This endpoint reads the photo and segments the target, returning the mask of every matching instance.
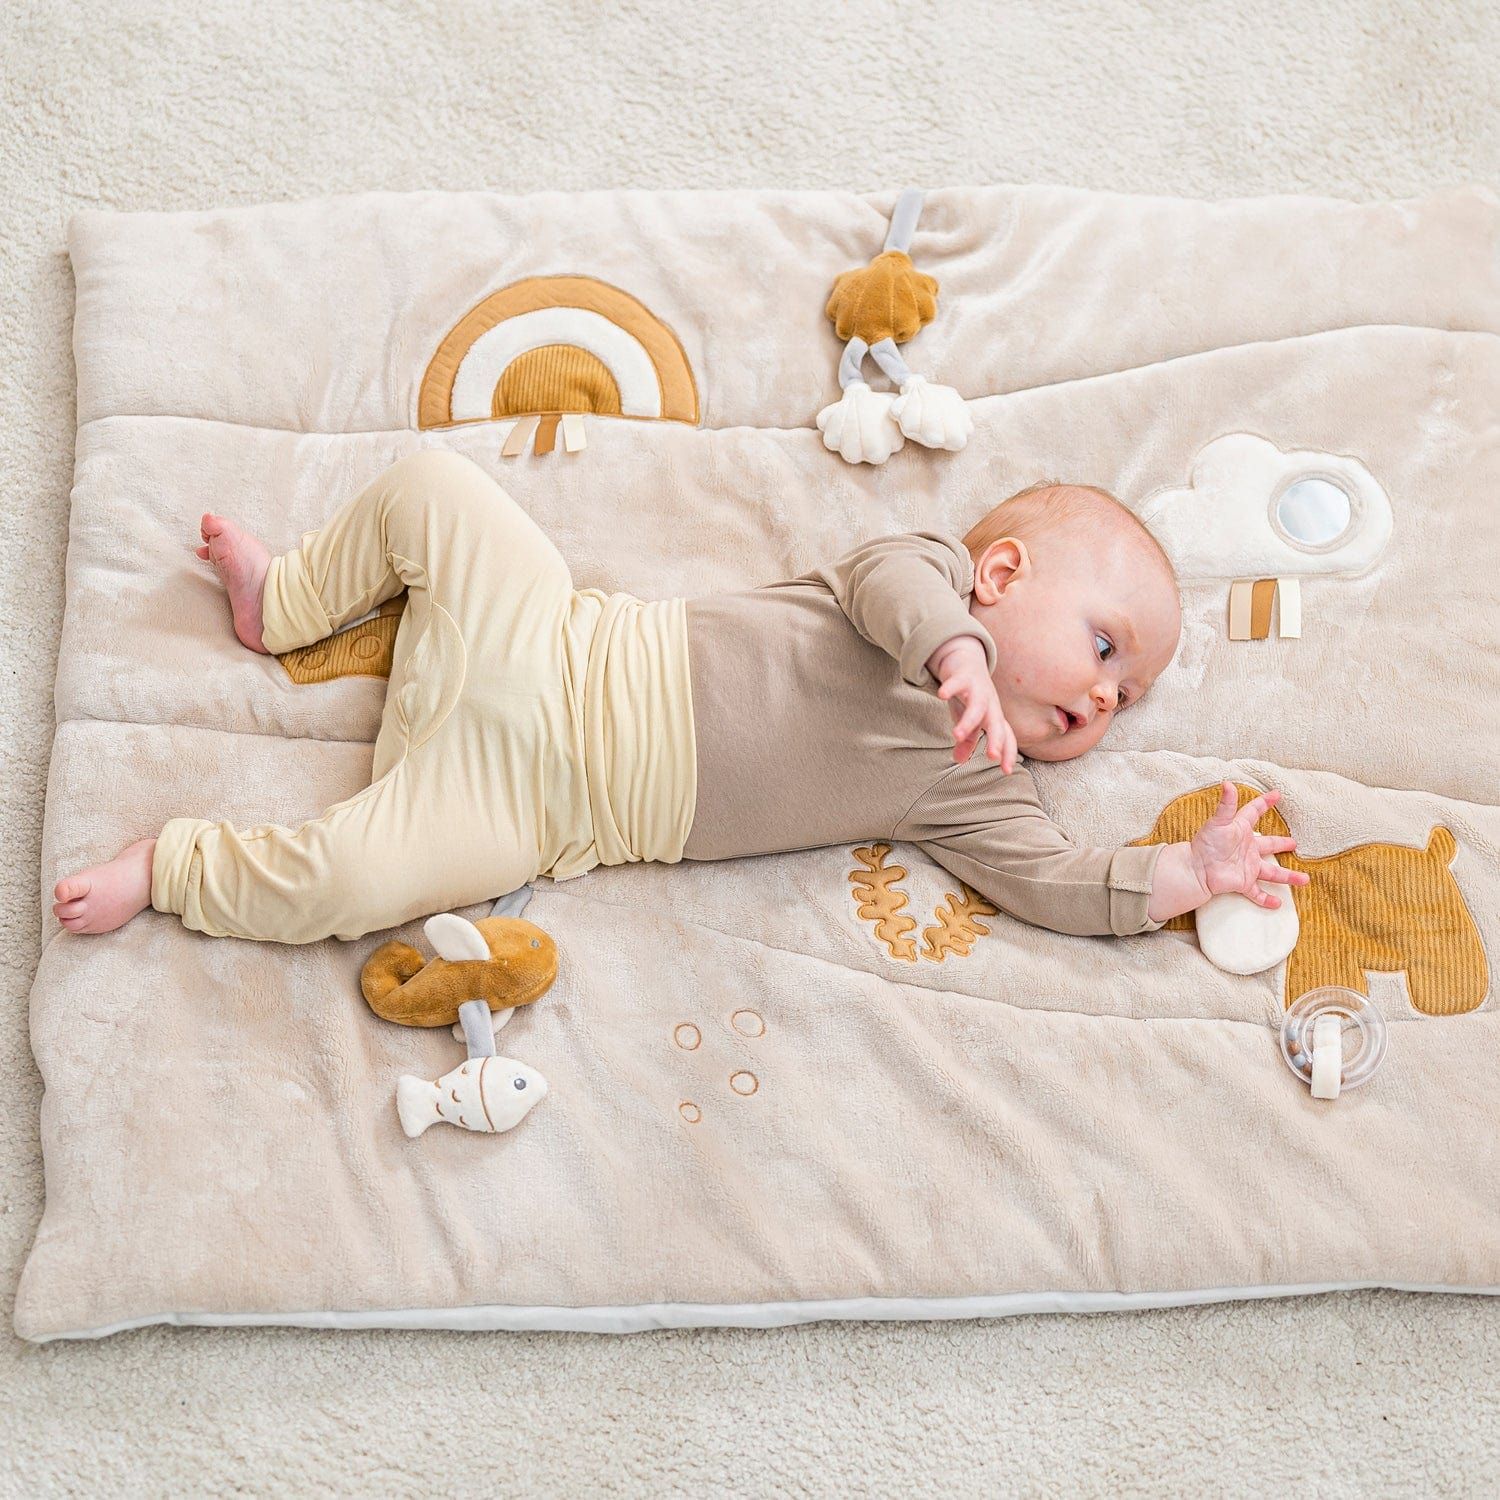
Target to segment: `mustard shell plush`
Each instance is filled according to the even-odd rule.
[[[866,267],[842,273],[835,282],[826,310],[841,340],[862,339],[869,346],[888,338],[899,344],[911,340],[935,315],[939,285],[935,278],[916,270],[906,252],[892,250],[880,253]]]
[[[520,918],[490,917],[471,924],[482,936],[491,956],[487,959],[428,959],[408,943],[393,940],[378,947],[361,969],[361,990],[371,1009],[383,1019],[407,1026],[428,1027],[451,1026],[457,1021],[460,1004],[483,998],[493,1012],[531,1003],[547,991],[557,978],[556,944],[542,929]]]

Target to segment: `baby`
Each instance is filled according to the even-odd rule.
[[[57,881],[54,914],[73,933],[110,932],[150,905],[207,934],[292,942],[345,938],[499,896],[542,874],[565,880],[600,864],[736,857],[877,838],[911,842],[1014,917],[1067,933],[1146,932],[1226,891],[1276,909],[1260,882],[1306,883],[1271,859],[1296,843],[1254,832],[1275,791],[1236,809],[1233,785],[1190,843],[1092,848],[1073,844],[1048,818],[1018,757],[1052,762],[1082,756],[1148,689],[1175,654],[1181,619],[1175,575],[1159,544],[1126,507],[1092,486],[1037,484],[995,507],[961,539],[935,530],[879,537],[800,577],[740,592],[644,602],[627,593],[575,589],[565,563],[541,530],[476,462],[444,450],[422,450],[391,465],[294,550],[278,556],[229,519],[205,514],[198,551],[226,586],[238,639],[253,651],[281,653],[321,639],[407,589],[369,787],[295,828],[174,818],[109,861]]]

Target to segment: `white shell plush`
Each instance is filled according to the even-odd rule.
[[[1268,970],[1288,957],[1296,946],[1301,928],[1290,886],[1261,882],[1260,889],[1279,895],[1281,902],[1279,909],[1269,911],[1237,892],[1215,896],[1196,912],[1195,921],[1201,952],[1216,966],[1232,974],[1251,975]]]
[[[921,375],[912,375],[902,386],[892,405],[892,412],[904,436],[927,447],[958,451],[965,446],[975,426],[967,404],[957,390],[952,387],[931,382]]]
[[[873,391],[864,381],[853,381],[845,388],[841,400],[824,407],[817,415],[816,424],[822,433],[825,446],[849,462],[881,464],[904,445],[905,437],[891,414],[896,398],[889,393]]]
[[[514,1128],[549,1090],[545,1079],[533,1069],[512,1059],[497,1056],[471,1058],[433,1083],[411,1075],[402,1075],[397,1082],[397,1108],[401,1126],[408,1137],[418,1136],[440,1120],[474,1132],[497,1133]]]

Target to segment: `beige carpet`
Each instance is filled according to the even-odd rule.
[[[1066,0],[1009,5],[874,3],[779,7],[709,0],[678,8],[572,2],[521,8],[389,0],[278,0],[255,7],[37,0],[0,9],[0,496],[0,670],[11,708],[0,722],[5,967],[0,1063],[10,1094],[0,1118],[0,1495],[596,1493],[1138,1493],[1493,1494],[1500,1482],[1500,1302],[1378,1293],[1156,1313],[960,1324],[592,1337],[146,1330],[95,1344],[25,1347],[8,1334],[14,1283],[41,1209],[37,1079],[26,1040],[25,1001],[39,946],[39,839],[63,584],[73,424],[66,219],[76,207],[193,208],[369,189],[744,185],[841,187],[1027,181],[1200,196],[1296,191],[1375,199],[1471,179],[1500,183],[1500,12],[1491,0],[1310,0],[1298,6]]]

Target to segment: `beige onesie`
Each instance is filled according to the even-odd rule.
[[[985,753],[984,742],[963,765],[953,761],[952,715],[925,663],[942,642],[964,633],[982,642],[992,672],[997,664],[995,643],[967,607],[975,578],[972,561],[960,538],[936,531],[883,536],[793,580],[686,601],[699,792],[684,857],[710,859],[880,838],[911,842],[1013,916],[1069,934],[1129,934],[1157,929],[1146,909],[1160,846],[1075,847],[1041,808],[1032,776],[1021,766],[1007,776]]]
[[[645,603],[629,594],[574,589],[565,563],[545,535],[477,463],[443,450],[425,450],[397,462],[270,567],[265,587],[265,643],[275,653],[317,641],[407,588],[369,788],[295,828],[174,818],[160,832],[153,862],[152,905],[207,933],[292,942],[348,937],[501,895],[542,874],[565,879],[602,864],[724,858],[878,837],[909,840],[1015,916],[1066,932],[1129,933],[1153,929],[1145,910],[1159,847],[1075,848],[1045,815],[1024,769],[1006,777],[980,753],[961,767],[952,762],[951,718],[924,661],[953,634],[974,634],[994,667],[995,644],[967,610],[973,566],[957,538],[928,532],[880,538],[800,578],[735,593]]]

